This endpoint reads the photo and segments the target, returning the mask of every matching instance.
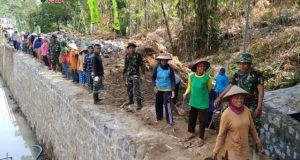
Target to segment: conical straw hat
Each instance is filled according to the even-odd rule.
[[[75,50],[79,50],[78,49],[75,43],[70,43],[68,46],[73,49]]]
[[[82,49],[80,51],[80,53],[84,51],[88,51],[88,47],[86,46],[82,47]]]
[[[246,98],[248,98],[252,96],[246,91],[239,87],[235,85],[233,85],[228,92],[224,95],[222,100],[224,101],[228,101],[232,96],[240,94],[244,96]]]
[[[206,66],[206,70],[205,68],[206,72],[210,67],[210,64],[206,58],[203,58],[196,60],[189,64],[188,63],[188,67],[194,72],[196,72],[196,70],[197,64],[202,63],[204,63]]]
[[[165,54],[161,54],[155,58],[157,59],[155,60],[172,60],[172,57],[169,55]]]

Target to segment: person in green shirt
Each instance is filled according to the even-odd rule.
[[[188,81],[188,85],[186,91],[183,96],[185,98],[187,94],[190,94],[189,104],[191,107],[189,114],[188,130],[189,134],[184,140],[184,141],[188,141],[192,139],[196,136],[195,134],[195,130],[198,116],[199,114],[199,130],[200,128],[199,136],[200,138],[198,146],[201,147],[204,145],[205,122],[208,106],[209,108],[209,91],[211,90],[212,86],[212,81],[210,77],[206,72],[209,67],[210,67],[210,63],[207,61],[203,59],[199,59],[192,64],[190,68],[194,72],[189,75]]]

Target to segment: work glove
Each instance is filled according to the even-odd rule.
[[[171,98],[174,98],[175,96],[175,92],[173,91],[172,90]]]
[[[94,76],[94,81],[97,82],[99,81],[99,77],[97,75],[95,78]]]
[[[184,94],[183,95],[183,99],[185,99],[187,95],[186,93]]]

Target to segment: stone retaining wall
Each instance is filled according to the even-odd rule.
[[[84,91],[79,87],[61,78],[61,74],[50,71],[44,66],[40,64],[34,59],[29,56],[22,53],[13,53],[12,48],[8,46],[1,46],[0,53],[0,73],[30,124],[35,131],[38,140],[43,142],[48,148],[52,148],[54,155],[53,159],[66,160],[96,160],[103,159],[107,160],[128,159],[144,159],[143,140],[138,139],[138,128],[130,127],[126,127],[132,123],[137,124],[136,120],[121,119],[123,117],[114,116],[101,112],[95,105],[91,104],[91,100],[81,97]]]
[[[282,160],[300,160],[300,122],[299,122],[287,115],[283,115],[269,106],[265,106],[264,109],[267,114],[263,114],[262,118],[262,122],[263,126],[260,130],[260,137],[264,147],[267,155],[270,156],[275,157]]]

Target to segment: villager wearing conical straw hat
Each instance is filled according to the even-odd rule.
[[[174,98],[175,94],[174,89],[175,91],[175,76],[173,68],[168,64],[168,61],[172,59],[170,55],[164,54],[160,54],[156,59],[158,62],[157,66],[154,68],[152,76],[152,82],[154,89],[155,94],[156,92],[156,103],[155,101],[156,117],[157,121],[159,121],[163,119],[163,112],[165,106],[165,112],[167,124],[168,124],[170,128],[174,123],[171,104],[171,98]]]
[[[85,52],[88,52],[88,48],[87,47],[83,47],[79,53],[78,58],[77,67],[77,71],[79,75],[79,83],[83,88],[85,84],[85,75],[83,69],[84,58]]]
[[[221,117],[220,128],[216,141],[216,143],[213,151],[215,160],[221,149],[224,145],[226,153],[228,151],[228,160],[249,160],[250,158],[248,138],[250,134],[254,141],[257,145],[260,152],[262,151],[262,146],[257,133],[252,117],[250,110],[244,105],[247,97],[248,98],[252,96],[249,93],[236,85],[232,85],[228,92],[223,96],[223,100],[229,102],[228,107],[223,113]]]
[[[185,94],[183,95],[185,99],[187,94],[190,94],[189,104],[191,107],[189,114],[188,130],[189,134],[184,140],[184,141],[188,141],[195,137],[195,130],[197,122],[198,115],[199,115],[199,119],[200,137],[198,146],[200,147],[204,145],[205,122],[206,114],[207,114],[207,110],[209,107],[209,91],[211,90],[212,86],[212,81],[210,77],[206,72],[210,66],[210,63],[205,59],[200,59],[196,61],[190,66],[191,70],[195,73],[190,74],[188,80],[188,85]]]
[[[69,44],[68,45],[69,49],[70,65],[70,69],[72,78],[74,83],[78,83],[79,81],[79,76],[77,72],[78,55],[78,49],[76,44],[75,43],[71,43]]]

